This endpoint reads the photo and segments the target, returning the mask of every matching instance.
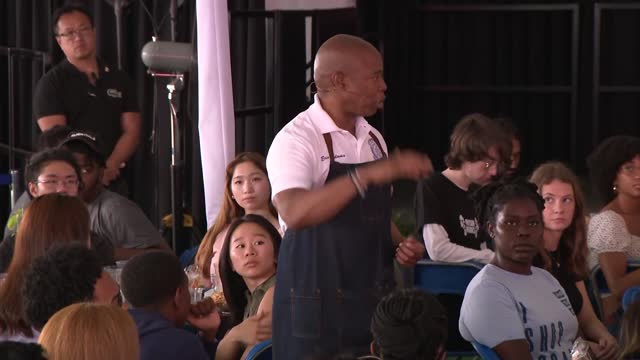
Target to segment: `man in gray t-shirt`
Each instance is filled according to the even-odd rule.
[[[93,231],[106,237],[112,242],[116,250],[116,259],[120,250],[129,249],[142,249],[152,247],[160,247],[164,242],[159,233],[138,206],[130,200],[114,192],[103,189],[94,200],[87,204],[91,222],[90,226]]]
[[[115,260],[127,259],[149,249],[170,249],[160,234],[137,205],[128,199],[114,192],[104,189],[101,179],[104,168],[104,159],[97,140],[93,134],[82,131],[74,131],[60,145],[70,150],[81,168],[83,185],[80,195],[87,205],[89,210],[92,231],[110,241],[114,246]]]

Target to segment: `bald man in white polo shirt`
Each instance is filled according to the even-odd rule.
[[[412,265],[424,255],[424,246],[412,238],[403,239],[391,221],[391,181],[402,178],[419,179],[432,173],[432,166],[427,156],[410,151],[396,151],[390,157],[382,135],[363,118],[375,114],[383,105],[386,89],[381,55],[372,45],[359,38],[346,35],[337,35],[326,41],[319,49],[314,63],[314,78],[318,91],[313,104],[289,123],[277,134],[268,153],[267,164],[274,202],[280,214],[282,225],[286,232],[279,252],[273,313],[273,351],[276,359],[302,359],[309,355],[325,358],[342,351],[368,352],[371,336],[369,330],[370,319],[378,300],[393,289],[393,259],[404,265]]]

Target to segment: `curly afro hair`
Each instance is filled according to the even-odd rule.
[[[620,135],[607,138],[599,144],[587,159],[587,163],[593,188],[599,197],[603,205],[608,203],[614,199],[616,195],[613,189],[613,184],[622,165],[630,161],[635,157],[640,155],[640,137]]]
[[[73,303],[87,301],[93,299],[95,284],[102,274],[102,267],[98,256],[91,250],[85,246],[78,244],[71,244],[53,247],[42,256],[35,259],[26,274],[22,288],[23,310],[26,318],[35,329],[42,329],[51,316],[59,310]]]

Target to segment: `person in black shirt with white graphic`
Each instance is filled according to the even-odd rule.
[[[481,114],[471,114],[462,118],[454,129],[450,139],[450,150],[445,159],[447,169],[423,181],[418,183],[416,194],[416,220],[430,258],[437,261],[458,262],[474,260],[488,263],[493,256],[493,251],[487,248],[474,212],[474,203],[468,196],[469,188],[474,185],[487,185],[502,167],[502,163],[510,158],[511,140],[495,121]]]

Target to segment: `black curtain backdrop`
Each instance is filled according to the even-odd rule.
[[[584,159],[602,139],[615,134],[640,135],[640,2],[636,1],[510,1],[416,0],[403,2],[379,0],[374,2],[360,1],[370,7],[367,16],[377,18],[377,35],[384,53],[385,73],[389,88],[384,114],[385,134],[391,145],[415,147],[430,154],[435,166],[442,168],[451,129],[462,115],[473,112],[512,117],[523,134],[523,166],[526,173],[544,160],[559,160],[567,162],[582,175],[586,172]],[[596,25],[599,15],[601,26]]]
[[[461,116],[472,111],[511,117],[523,134],[523,174],[545,160],[563,160],[584,176],[584,159],[599,141],[614,134],[640,134],[640,1],[558,1],[386,0],[357,0],[357,9],[300,12],[292,11],[264,12],[264,0],[229,0],[232,72],[236,122],[236,151],[256,151],[266,154],[275,133],[308,104],[309,66],[305,58],[305,18],[312,18],[311,43],[313,53],[321,42],[336,33],[358,34],[377,45],[383,52],[388,93],[384,111],[369,120],[384,133],[389,146],[411,147],[429,153],[437,169],[442,169],[451,129]],[[163,41],[169,39],[168,0],[133,0],[124,13],[125,69],[137,83],[144,124],[144,139],[128,174],[134,200],[139,203],[155,223],[169,211],[169,131],[166,81],[152,79],[139,59],[139,50],[155,31]],[[63,58],[51,33],[50,14],[63,0],[5,0],[0,3],[3,25],[0,29],[0,46],[34,49],[47,53],[47,69]],[[204,201],[197,132],[197,76],[194,67],[182,96],[181,118],[185,139],[185,206],[193,213],[200,238],[204,229]],[[17,146],[29,150],[37,131],[31,115],[31,96],[34,85],[42,74],[42,64],[16,56],[11,73],[14,79],[15,138]],[[98,54],[113,64],[116,58],[115,20],[112,7],[103,0],[83,1],[94,14],[98,35]],[[195,0],[187,0],[178,8],[178,41],[195,42]],[[0,88],[0,143],[8,143],[9,120],[8,85]],[[5,186],[0,187],[0,221],[6,219],[8,192]],[[8,84],[8,57],[0,52],[0,73],[4,84]],[[7,151],[0,146],[0,174],[8,169]],[[146,5],[154,21],[144,11]]]
[[[171,40],[169,12],[169,0],[139,0],[130,1],[123,14],[123,68],[136,83],[143,124],[141,143],[125,174],[130,188],[130,197],[140,205],[154,223],[158,224],[163,216],[170,213],[170,145],[169,112],[166,87],[167,79],[153,79],[140,59],[140,49],[155,34],[162,40]],[[114,11],[107,1],[97,0],[73,1],[51,0],[5,0],[0,3],[0,11],[3,25],[0,29],[0,46],[38,50],[47,53],[47,70],[64,58],[52,34],[51,15],[56,8],[66,3],[83,4],[93,15],[97,33],[97,56],[116,67],[117,63],[116,26]],[[194,216],[198,241],[206,225],[204,221],[204,202],[197,123],[197,75],[194,71],[186,77],[187,83],[181,95],[180,119],[184,136],[183,149],[186,166],[184,174],[184,205]],[[14,92],[15,122],[15,144],[20,148],[31,150],[33,142],[39,131],[32,115],[32,94],[36,83],[42,74],[41,67],[27,58],[14,58],[15,66],[11,71],[15,82]],[[195,43],[195,0],[180,1],[176,19],[177,41]],[[9,143],[9,86],[2,86],[0,90],[0,143]],[[4,225],[9,205],[8,190],[3,185],[0,189],[0,220]],[[3,84],[8,84],[8,58],[6,54],[0,57],[0,74]],[[3,148],[0,152],[0,173],[6,173],[9,167],[7,150]],[[24,157],[18,155],[16,165],[23,170]]]

